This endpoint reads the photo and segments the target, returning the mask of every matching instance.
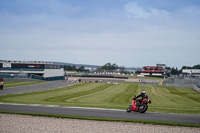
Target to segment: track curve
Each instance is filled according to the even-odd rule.
[[[32,105],[14,104],[0,104],[0,111],[7,111],[16,112],[31,113],[50,114],[63,115],[80,116],[95,117],[106,118],[123,119],[142,120],[161,121],[169,122],[184,123],[196,124],[200,124],[200,116],[192,115],[173,114],[161,113],[157,113],[147,112],[143,114],[136,112],[127,113],[125,110],[105,109],[93,108],[69,107],[50,106],[46,105]]]
[[[52,82],[48,82],[36,84],[21,86],[20,86],[5,88],[2,90],[0,90],[0,95],[16,94],[24,93],[35,92],[39,91],[48,90],[52,89],[59,88],[72,85],[77,83],[72,82],[60,81],[50,81]]]
[[[13,104],[8,104],[0,103],[0,112],[5,111],[17,112],[32,113],[50,114],[65,115],[79,116],[96,117],[108,118],[123,119],[143,120],[160,121],[170,122],[183,123],[200,124],[200,116],[196,115],[191,115],[175,114],[159,113],[155,113],[147,112],[143,114],[136,112],[135,112],[128,113],[124,110],[106,109],[92,108],[70,107],[63,107],[47,105],[43,106],[39,105],[33,105]],[[57,81],[53,81],[55,82],[50,82],[39,84],[24,86],[19,87],[5,88],[6,89],[0,91],[0,95],[14,94],[31,92],[51,89],[58,88],[75,84],[75,83],[71,82]]]

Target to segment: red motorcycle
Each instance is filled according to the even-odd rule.
[[[127,111],[128,113],[132,111],[140,112],[141,113],[145,113],[146,112],[148,108],[148,104],[151,104],[151,100],[149,99],[143,99],[142,103],[141,101],[140,103],[137,107],[137,101],[136,100],[132,100],[132,104],[127,107]]]

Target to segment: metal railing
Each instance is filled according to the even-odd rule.
[[[194,85],[193,84],[193,89],[198,92],[200,92],[200,88],[198,86]]]

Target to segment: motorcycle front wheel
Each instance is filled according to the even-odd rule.
[[[140,114],[141,113],[145,113],[147,111],[148,107],[148,105],[146,104],[144,104],[140,106],[139,109]]]
[[[131,112],[132,105],[130,105],[126,108],[128,109],[126,110],[128,113]]]

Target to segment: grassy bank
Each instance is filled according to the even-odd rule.
[[[47,91],[35,92],[31,93],[23,94],[10,95],[0,96],[0,102],[9,103],[35,104],[53,105],[68,106],[89,107],[106,108],[121,109],[125,109],[130,104],[134,94],[139,94],[145,88],[149,97],[152,101],[152,103],[149,107],[148,111],[153,112],[173,113],[190,114],[200,115],[200,94],[191,89],[180,88],[174,87],[154,86],[148,85],[141,85],[137,83],[124,83],[114,84],[92,83],[84,83],[66,87]]]

